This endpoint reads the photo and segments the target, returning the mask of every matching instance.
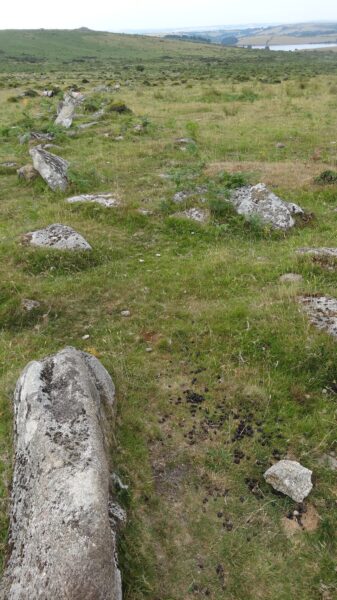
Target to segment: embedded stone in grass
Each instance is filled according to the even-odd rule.
[[[337,259],[337,248],[321,247],[316,248],[304,247],[305,248],[300,248],[295,252],[298,254],[304,255],[308,254],[309,255],[325,257],[336,257]]]
[[[175,141],[176,144],[178,145],[182,145],[195,144],[196,142],[191,138],[177,138]]]
[[[32,158],[34,167],[39,173],[53,191],[60,190],[64,192],[68,184],[67,175],[67,171],[69,164],[67,161],[60,157],[50,153],[45,150],[40,146],[35,146],[37,147],[31,148],[29,152]]]
[[[171,216],[176,217],[186,218],[195,221],[199,223],[206,223],[209,219],[209,211],[200,209],[198,208],[190,208],[180,213],[176,213]]]
[[[17,170],[17,171],[18,178],[28,182],[35,180],[38,176],[39,174],[37,170],[31,164],[27,164]]]
[[[298,283],[302,281],[303,279],[302,275],[294,273],[286,273],[280,277],[280,282],[283,283]]]
[[[298,301],[302,304],[304,310],[309,317],[311,323],[321,330],[325,331],[333,336],[337,336],[337,299],[326,296],[301,296]]]
[[[55,121],[55,124],[66,128],[66,129],[70,128],[75,114],[76,107],[84,101],[84,95],[79,92],[72,91],[64,95],[64,100],[60,102],[57,111],[58,115]]]
[[[53,224],[43,229],[27,233],[23,237],[23,242],[29,245],[41,247],[47,247],[60,250],[92,250],[91,246],[84,238],[84,237],[68,226],[60,224]]]
[[[239,188],[232,192],[230,199],[238,214],[242,215],[248,218],[255,216],[261,219],[262,222],[267,224],[276,229],[287,230],[293,227],[296,223],[294,216],[304,216],[304,212],[298,205],[284,201],[269,190],[265,184],[260,183],[254,186],[246,186]]]
[[[288,460],[281,460],[266,471],[264,475],[265,480],[276,490],[290,497],[296,502],[302,502],[308,496],[311,491],[313,486],[311,481],[312,471],[304,467],[299,462]]]
[[[84,130],[92,127],[98,124],[98,121],[91,121],[93,122],[83,123],[79,125],[78,124],[78,129],[80,129]]]
[[[83,194],[76,196],[71,197],[66,200],[66,202],[71,203],[76,203],[80,202],[87,203],[96,203],[106,207],[115,207],[120,205],[120,201],[114,197],[112,193],[98,193],[96,194]]]
[[[34,310],[38,309],[41,305],[41,303],[37,301],[29,299],[23,299],[21,303],[22,308],[27,312],[31,312]]]
[[[68,347],[54,355],[28,364],[18,381],[14,398],[16,459],[13,478],[11,520],[9,539],[10,553],[1,585],[0,597],[9,600],[44,597],[59,600],[66,598],[103,598],[107,600],[122,600],[121,578],[116,555],[116,538],[119,527],[125,522],[126,515],[116,504],[110,490],[109,448],[115,411],[115,388],[110,376],[95,356]]]

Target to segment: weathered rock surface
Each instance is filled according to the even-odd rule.
[[[39,174],[37,170],[31,164],[27,164],[17,170],[17,174],[19,178],[19,179],[23,179],[25,181],[29,182],[35,180],[38,176]]]
[[[254,186],[245,186],[234,191],[231,196],[230,200],[239,214],[248,218],[254,216],[259,217],[262,222],[269,224],[274,228],[278,229],[287,230],[294,226],[295,222],[294,215],[304,215],[304,211],[296,204],[287,202],[281,199],[268,189],[266,185],[260,183]]]
[[[21,305],[24,311],[28,312],[32,312],[32,311],[37,309],[40,308],[41,304],[40,302],[30,299],[23,299],[21,303]]]
[[[83,194],[76,196],[71,197],[66,200],[69,203],[76,203],[80,202],[89,203],[96,203],[106,207],[115,207],[120,205],[120,201],[114,197],[111,193],[99,193],[95,194]]]
[[[20,145],[33,140],[40,141],[52,141],[54,138],[54,134],[36,132],[32,131],[33,132],[26,133],[19,137],[19,138]]]
[[[43,360],[29,363],[17,383],[14,401],[15,427],[15,464],[13,480],[9,543],[10,554],[1,586],[0,600],[122,600],[121,577],[116,558],[116,530],[119,523],[125,520],[125,513],[117,507],[110,495],[110,476],[107,456],[115,405],[114,385],[108,373],[95,357],[72,348],[66,348],[57,354]]]
[[[304,467],[299,462],[288,460],[281,460],[266,471],[264,475],[265,480],[276,490],[290,497],[296,502],[301,502],[308,496],[311,491],[313,486],[311,481],[312,471]]]
[[[93,121],[91,122],[83,123],[79,125],[78,124],[78,129],[84,130],[92,127],[98,124],[98,121]]]
[[[68,226],[60,224],[53,224],[43,229],[27,233],[23,237],[23,242],[32,246],[45,247],[61,250],[90,250],[92,249],[89,243],[78,233],[75,230]]]
[[[299,248],[296,252],[297,254],[306,255],[311,255],[316,256],[337,258],[337,248],[322,247],[314,248],[306,247],[308,248]]]
[[[75,115],[75,111],[77,107],[84,101],[84,97],[81,93],[72,91],[64,95],[64,100],[60,102],[57,112],[58,114],[54,124],[67,128],[66,129],[70,128]]]
[[[310,318],[310,322],[320,330],[325,331],[331,335],[337,336],[337,299],[325,296],[302,296],[299,300],[302,305],[304,310]]]
[[[286,273],[280,277],[280,282],[283,283],[298,283],[302,281],[303,280],[303,276],[299,274],[293,273]]]
[[[333,453],[325,454],[324,454],[318,459],[318,463],[322,466],[332,471],[337,471],[337,459],[335,453],[331,452]]]
[[[68,184],[67,175],[67,170],[70,164],[66,160],[45,150],[40,146],[35,147],[30,149],[29,152],[32,158],[34,167],[39,173],[53,191],[60,190],[64,192]]]
[[[195,221],[199,223],[206,223],[209,219],[209,213],[208,211],[193,207],[193,208],[188,209],[179,213],[176,213],[171,216],[186,218]]]

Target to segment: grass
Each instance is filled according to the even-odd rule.
[[[336,184],[320,185],[314,181],[323,171],[336,169],[335,110],[337,82],[336,66],[328,54],[271,56],[258,53],[143,38],[62,32],[61,64],[56,58],[57,43],[48,45],[47,62],[36,67],[16,63],[1,54],[2,86],[0,93],[0,162],[29,163],[28,142],[20,145],[18,136],[33,130],[54,132],[55,152],[71,162],[71,179],[68,194],[52,193],[41,180],[23,184],[7,167],[1,173],[0,360],[0,550],[4,560],[12,458],[12,394],[16,380],[26,363],[70,345],[95,353],[111,373],[118,391],[118,422],[112,459],[115,469],[130,486],[129,496],[120,499],[128,509],[129,523],[121,539],[120,552],[126,600],[176,600],[208,597],[235,600],[276,599],[320,600],[336,597],[335,569],[336,487],[333,474],[318,463],[320,455],[335,448],[336,382],[335,340],[313,329],[298,307],[297,296],[307,293],[336,294],[336,273],[294,253],[298,246],[335,246],[336,216]],[[315,215],[309,224],[279,236],[256,222],[247,223],[229,209],[226,200],[230,189],[247,181],[254,183],[263,180],[287,200],[294,201]],[[315,487],[308,501],[320,515],[317,530],[287,537],[282,520],[295,506],[288,498],[273,493],[262,475],[275,456],[296,458],[315,472]],[[30,249],[20,244],[20,235],[58,221],[76,228],[93,246],[93,253],[71,254]],[[47,83],[64,91],[75,82],[87,96],[87,110],[75,122],[70,135],[53,126],[57,98],[20,97],[26,89],[42,90]],[[205,226],[172,217],[180,208],[171,201],[176,191],[192,192],[182,206],[209,207],[211,222]],[[78,192],[111,191],[122,201],[118,208],[66,204],[63,199]],[[133,113],[108,112],[92,129],[76,129],[77,124],[91,120],[95,109],[115,101],[126,105]],[[39,53],[49,33],[35,32],[33,42],[23,35],[20,48],[13,35],[12,54]],[[94,70],[87,59],[70,70],[62,61],[97,53],[100,46],[103,55]],[[20,308],[23,297],[41,301],[41,309],[27,317]],[[280,284],[279,277],[288,271],[303,274],[302,283]],[[93,91],[114,79],[122,84],[118,93]],[[195,143],[179,147],[176,138],[192,137]],[[113,66],[108,64],[108,54],[113,49]],[[120,315],[127,308],[130,318]]]

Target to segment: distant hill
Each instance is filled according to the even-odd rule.
[[[201,36],[206,37],[209,42],[218,43],[222,43],[241,46],[254,45],[288,44],[305,43],[314,43],[337,42],[337,23],[333,22],[317,23],[305,23],[271,26],[266,26],[246,28],[233,28],[214,30],[203,30],[181,32],[181,35],[190,37]]]

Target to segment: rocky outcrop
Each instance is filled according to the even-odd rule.
[[[70,164],[66,160],[45,150],[40,146],[35,147],[30,149],[29,152],[32,158],[34,167],[39,173],[53,191],[60,190],[64,192],[68,184],[67,175],[67,170]]]
[[[120,201],[114,197],[112,193],[98,193],[96,194],[83,194],[76,196],[71,197],[66,200],[69,204],[76,203],[96,203],[103,206],[108,207],[115,207],[120,205]]]
[[[268,469],[264,475],[265,480],[276,490],[287,495],[296,502],[302,502],[308,496],[311,491],[313,486],[311,481],[312,471],[304,467],[298,462],[290,460],[281,460]]]
[[[115,405],[115,389],[109,374],[95,357],[72,348],[67,348],[43,360],[29,363],[17,383],[14,400],[15,436],[15,463],[13,479],[8,562],[1,586],[1,600],[121,600],[121,577],[116,558],[116,531],[125,518],[125,513],[116,504],[111,495],[108,456]]]
[[[287,202],[278,197],[263,184],[261,183],[254,186],[247,186],[237,189],[231,194],[230,201],[234,206],[238,214],[242,215],[248,218],[257,217],[264,223],[268,224],[275,229],[287,230],[294,226],[296,222],[294,216],[299,215],[304,215],[304,211],[296,204]]]
[[[23,237],[23,244],[41,247],[47,247],[60,250],[92,250],[90,244],[86,241],[84,237],[68,226],[60,224],[53,224],[43,229],[27,233]]]
[[[84,101],[84,97],[81,93],[72,91],[64,95],[64,100],[60,102],[59,106],[57,111],[58,115],[54,123],[67,129],[71,127],[73,119],[75,115],[75,111],[77,107]]]

